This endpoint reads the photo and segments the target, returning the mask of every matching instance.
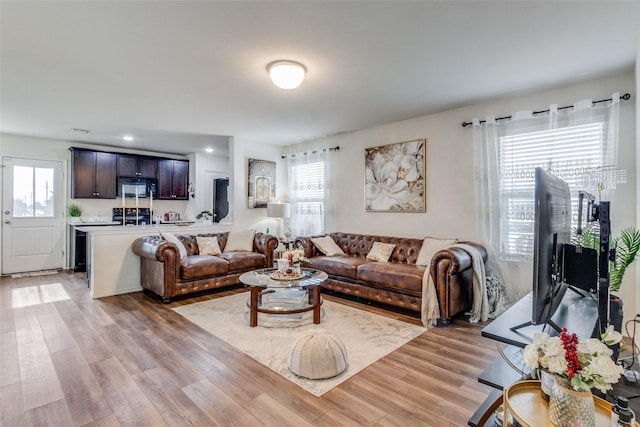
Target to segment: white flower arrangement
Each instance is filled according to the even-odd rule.
[[[614,326],[610,325],[602,336],[602,340],[591,338],[579,343],[576,334],[568,334],[563,327],[560,337],[551,337],[546,333],[535,333],[533,343],[525,347],[523,357],[526,364],[529,368],[543,370],[560,377],[569,380],[574,390],[590,391],[591,388],[596,388],[604,393],[612,388],[612,384],[617,382],[620,376],[624,373],[624,369],[612,360],[612,350],[607,346],[619,343],[622,338],[621,334],[613,330]]]
[[[307,262],[310,260],[309,259],[305,257],[305,254],[303,249],[293,249],[295,250],[290,250],[284,251],[282,255],[282,259],[288,259],[290,264],[290,265],[303,262]]]

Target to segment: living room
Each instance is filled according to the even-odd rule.
[[[294,152],[340,146],[335,156],[333,183],[334,213],[330,230],[393,236],[457,238],[463,240],[477,240],[474,202],[472,130],[460,124],[475,118],[508,115],[516,111],[546,109],[549,104],[568,105],[586,98],[597,100],[609,98],[615,92],[632,94],[631,100],[620,102],[619,147],[617,169],[627,170],[627,182],[616,189],[612,213],[614,233],[622,226],[639,225],[638,175],[638,131],[636,124],[640,116],[635,98],[640,88],[638,73],[638,35],[635,40],[623,41],[636,46],[635,60],[627,66],[604,75],[595,75],[585,69],[579,77],[557,76],[534,88],[513,89],[494,96],[451,106],[437,112],[415,115],[341,132],[319,134],[309,142],[306,137],[284,144],[268,143],[253,136],[228,133],[228,156],[211,157],[207,154],[193,151],[186,154],[168,149],[155,150],[137,145],[115,149],[142,154],[153,154],[191,160],[190,181],[195,183],[195,197],[185,201],[153,201],[159,212],[180,211],[185,219],[195,219],[195,215],[206,207],[200,192],[204,185],[200,180],[204,172],[212,170],[229,173],[232,188],[233,228],[239,230],[251,228],[264,232],[268,224],[264,209],[248,209],[247,204],[247,159],[252,158],[276,162],[277,199],[288,200],[286,161],[282,158],[284,147],[295,145]],[[426,141],[426,211],[418,213],[365,212],[364,207],[364,148],[411,140],[423,137]],[[3,157],[38,158],[63,162],[65,171],[69,171],[70,155],[68,148],[74,146],[114,149],[113,146],[67,138],[52,138],[4,131],[0,136],[0,153]],[[639,281],[637,267],[629,270],[620,294],[625,303],[625,313],[638,313],[640,295],[633,285]],[[514,295],[522,295],[531,289],[531,268],[509,265],[513,277],[519,278],[509,285]],[[109,215],[114,204],[113,200],[80,201],[87,216]],[[179,129],[184,132],[226,134],[195,123],[192,129]],[[73,118],[60,118],[60,127],[65,128],[86,125],[73,122]],[[302,127],[303,118],[295,116],[282,127]],[[263,64],[260,69],[265,84],[270,83]],[[70,183],[67,173],[64,183],[66,194],[70,194]],[[501,74],[500,67],[484,71],[488,74]],[[154,103],[141,101],[137,108],[143,109]],[[225,157],[229,158],[228,169],[222,171]],[[310,80],[302,84],[312,82],[312,66],[308,63]],[[3,96],[3,117],[7,107]],[[3,36],[3,52],[7,42]]]

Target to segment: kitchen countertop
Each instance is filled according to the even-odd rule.
[[[88,224],[76,225],[77,230],[96,235],[103,234],[128,234],[143,235],[156,234],[161,231],[168,231],[176,233],[212,232],[222,232],[231,230],[232,224],[211,225],[199,224],[192,224],[180,226],[174,224],[148,225],[142,226],[128,225],[124,226],[120,225],[105,225],[98,227]]]

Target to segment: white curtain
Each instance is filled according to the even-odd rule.
[[[332,220],[334,216],[334,210],[332,202],[333,177],[332,164],[332,158],[336,155],[334,151],[329,149],[320,149],[288,155],[287,159],[289,178],[289,189],[291,208],[291,227],[293,236],[310,236],[324,234],[332,230]]]
[[[612,101],[595,103],[590,100],[576,102],[572,108],[559,109],[557,105],[550,105],[547,112],[535,114],[531,111],[513,113],[510,120],[497,120],[493,117],[487,117],[484,124],[478,119],[473,119],[473,143],[476,211],[478,238],[487,248],[489,256],[487,268],[488,273],[499,277],[506,284],[507,298],[513,301],[531,289],[533,210],[533,168],[540,166],[565,179],[576,193],[586,188],[574,188],[584,181],[584,171],[594,167],[615,166],[617,158],[619,97],[617,93],[612,95]],[[582,139],[596,138],[600,141],[598,154],[575,149],[575,143]],[[518,236],[518,230],[514,230],[513,217],[524,218],[522,236],[509,242],[508,237]],[[611,200],[613,193],[605,190],[602,195],[602,200]],[[508,226],[512,232],[509,236],[504,235]],[[574,148],[565,150],[557,148],[569,147],[572,143]],[[577,206],[571,206],[575,213]],[[531,233],[526,231],[530,225]],[[566,141],[573,138],[571,144]]]

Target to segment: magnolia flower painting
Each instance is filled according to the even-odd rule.
[[[421,212],[425,212],[425,139],[398,143],[365,149],[365,211]]]

